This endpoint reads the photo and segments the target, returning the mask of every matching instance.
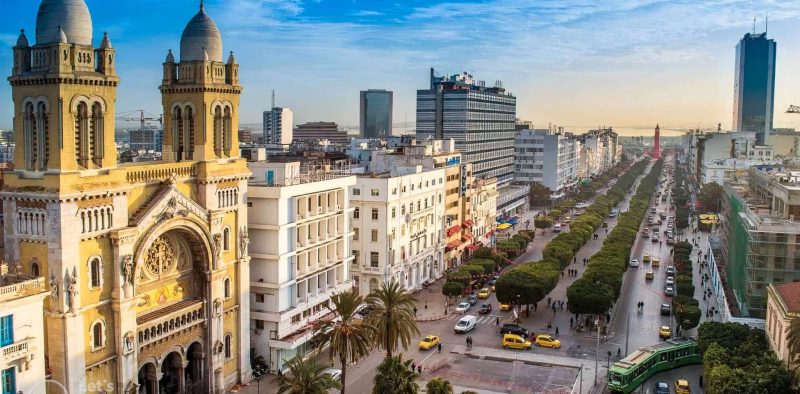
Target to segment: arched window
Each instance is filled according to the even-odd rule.
[[[223,281],[223,288],[224,298],[226,298],[226,299],[231,297],[231,279],[226,277]]]
[[[172,133],[172,146],[176,161],[181,161],[184,151],[183,150],[183,126],[184,122],[182,110],[180,107],[176,107],[173,111],[172,124],[173,128]]]
[[[35,262],[32,262],[30,265],[30,273],[33,277],[37,277],[40,275],[40,271],[39,264]]]
[[[102,282],[102,273],[101,260],[97,257],[95,257],[90,260],[89,266],[90,286],[92,288],[97,288],[101,286]]]
[[[223,144],[222,144],[225,156],[231,156],[232,140],[232,115],[230,107],[226,107],[224,111],[224,115],[223,126],[224,129],[223,134]]]
[[[102,320],[98,320],[92,324],[91,329],[91,342],[93,351],[103,348],[105,344],[105,337],[104,332],[105,328],[104,324]]]
[[[99,167],[102,167],[102,161],[104,154],[104,122],[102,110],[100,103],[94,103],[92,107],[91,122],[91,131],[89,137],[90,152],[93,163]]]
[[[37,106],[36,117],[36,133],[37,145],[35,149],[37,150],[38,168],[40,170],[47,170],[49,155],[48,149],[49,145],[49,137],[48,132],[49,124],[46,113],[46,107],[44,102],[40,102]]]
[[[217,106],[214,110],[214,118],[213,122],[214,132],[214,137],[213,144],[215,155],[218,157],[222,157],[223,144],[224,140],[223,135],[223,121],[222,110],[220,106]]]
[[[230,229],[226,227],[226,228],[223,229],[223,249],[226,251],[230,250]]]
[[[191,106],[187,106],[184,112],[185,116],[184,123],[184,133],[183,144],[186,160],[193,160],[193,153],[195,141],[195,129],[194,124],[193,109]]]
[[[25,107],[23,123],[23,127],[25,151],[25,158],[26,168],[29,170],[33,170],[36,168],[38,149],[37,150],[36,121],[36,117],[33,104],[28,103]]]
[[[224,350],[225,358],[227,359],[232,357],[232,351],[231,334],[227,334],[224,339]]]
[[[76,160],[79,165],[83,167],[87,167],[89,158],[89,122],[88,107],[85,102],[80,102],[77,107],[77,111],[75,117],[75,148]]]

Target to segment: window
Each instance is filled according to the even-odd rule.
[[[401,204],[401,215],[405,215],[406,213],[406,207],[404,203],[402,206]]]
[[[396,216],[396,207],[393,207],[391,210],[391,217],[393,220]]]
[[[98,350],[104,347],[105,343],[104,328],[104,323],[100,320],[93,322],[91,329],[91,337],[92,351]]]
[[[3,370],[0,374],[0,387],[2,394],[13,394],[17,393],[16,387],[15,376],[15,367],[11,367]]]
[[[373,242],[377,242],[378,240],[378,230],[374,229],[372,230],[371,231],[371,241]]]
[[[353,228],[353,239],[354,241],[358,241],[359,239],[359,228]]]
[[[30,266],[30,272],[32,276],[37,277],[39,276],[40,272],[39,266],[38,263],[34,262],[32,262]]]
[[[228,359],[232,357],[232,351],[231,336],[232,335],[228,334],[225,336],[224,343],[224,350],[225,358]]]
[[[292,324],[296,324],[300,322],[301,318],[301,316],[299,313],[291,317],[291,322]]]
[[[377,208],[373,208],[371,212],[372,220],[378,220],[379,214],[378,215],[378,210]]]
[[[90,260],[89,268],[90,282],[90,288],[97,288],[101,286],[101,280],[102,276],[101,271],[101,262],[99,257],[95,257]]]
[[[355,206],[353,213],[353,218],[355,219],[359,219],[360,217],[360,208],[356,207]]]
[[[230,229],[226,227],[226,228],[223,229],[223,250],[227,251],[230,250]]]
[[[0,348],[11,344],[14,342],[13,327],[13,315],[9,315],[0,317]]]
[[[355,188],[353,189],[352,190],[352,195],[355,196],[360,196],[360,189],[356,188]]]
[[[231,279],[226,277],[223,281],[223,288],[224,298],[226,298],[226,299],[231,297]]]
[[[255,296],[255,301],[259,303],[261,303],[265,302],[265,298],[264,294],[256,293]]]
[[[371,189],[371,196],[376,197],[380,196],[379,195],[379,189]]]
[[[392,195],[396,195],[397,193],[397,188],[393,188],[392,191]]]
[[[255,320],[255,325],[257,330],[263,330],[264,328],[264,321],[262,320]]]
[[[379,265],[379,252],[370,252],[370,266],[374,268],[377,268]]]

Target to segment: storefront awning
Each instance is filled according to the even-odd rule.
[[[472,235],[468,234],[464,234],[461,239],[464,242],[470,242],[472,239],[473,238]]]
[[[471,244],[466,247],[468,250],[473,251],[473,252],[481,247],[480,245],[476,244]]]
[[[455,240],[450,242],[446,245],[446,250],[449,250],[447,251],[457,248],[460,244],[461,246],[461,241],[459,240]]]
[[[473,225],[473,221],[471,220],[465,220],[462,224],[463,227],[466,228],[471,228]]]
[[[485,234],[486,239],[487,238],[491,237],[494,233],[494,230],[491,230],[489,231]]]
[[[461,231],[461,226],[459,225],[454,225],[447,229],[447,235],[448,237],[452,235],[457,233],[457,232]]]

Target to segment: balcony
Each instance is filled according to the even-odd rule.
[[[31,279],[30,277],[23,275],[15,276],[12,274],[1,276],[0,279],[0,302],[8,301],[30,295],[45,291],[44,279],[41,277]]]
[[[29,354],[35,351],[33,342],[34,338],[32,337],[28,337],[13,343],[2,348],[2,359],[0,359],[3,363],[8,364],[14,361],[27,356]]]
[[[195,300],[185,300],[153,312],[147,313],[141,316],[137,317],[138,333],[138,345],[141,346],[147,345],[194,326],[205,322],[205,301]]]

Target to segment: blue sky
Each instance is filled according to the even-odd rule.
[[[759,17],[758,30],[764,30],[763,17],[769,13],[769,35],[778,42],[775,126],[800,127],[800,119],[782,113],[789,104],[800,104],[800,78],[795,71],[800,61],[800,3],[793,1],[666,1],[644,0],[565,1],[477,0],[470,1],[410,0],[206,0],[206,9],[222,31],[224,50],[236,53],[245,90],[241,105],[241,123],[260,123],[261,112],[269,107],[270,91],[275,88],[278,105],[293,108],[295,121],[332,120],[344,125],[357,125],[359,89],[383,88],[395,91],[395,123],[414,122],[416,89],[426,88],[429,66],[447,74],[465,70],[490,83],[499,80],[518,97],[518,116],[545,128],[550,123],[574,127],[579,130],[604,124],[648,133],[655,122],[670,128],[729,126],[731,121],[735,45],[744,33],[752,30],[753,17]],[[118,93],[117,112],[140,109],[160,114],[161,65],[168,49],[178,50],[181,30],[198,9],[198,0],[141,0],[133,1],[87,0],[93,18],[95,46],[107,30],[118,53],[118,71],[122,80]],[[7,49],[0,51],[0,63],[11,73],[11,49],[21,27],[32,41],[39,0],[5,1],[4,12],[0,17],[0,41]],[[10,127],[12,112],[8,83],[0,85],[0,127]]]

